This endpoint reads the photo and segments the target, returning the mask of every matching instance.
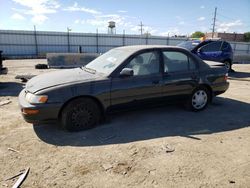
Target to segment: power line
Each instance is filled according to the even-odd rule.
[[[228,20],[229,21],[235,21],[240,20],[242,24],[244,24],[247,28],[248,26],[249,28],[250,24],[246,23],[247,22],[242,22],[241,19],[231,17],[223,15],[219,13],[217,13],[218,16],[223,17],[223,18]]]
[[[238,19],[230,17],[220,14],[221,13],[217,13],[217,15],[223,17],[225,19],[232,20],[236,20]]]

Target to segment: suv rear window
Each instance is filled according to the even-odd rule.
[[[230,51],[231,49],[231,45],[227,42],[223,42],[222,49],[224,51]]]

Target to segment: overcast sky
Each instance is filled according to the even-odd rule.
[[[95,33],[97,28],[100,33],[107,33],[108,21],[116,21],[116,33],[122,33],[124,29],[126,33],[133,34],[139,34],[139,25],[142,20],[144,32],[148,32],[154,35],[176,35],[189,34],[196,31],[210,32],[214,10],[215,6],[218,8],[217,13],[216,30],[220,32],[234,32],[241,33],[250,31],[250,0],[186,0],[97,0],[0,0],[0,29],[33,30],[33,26],[36,25],[37,30],[56,31],[66,31],[68,26],[74,32],[82,32]]]

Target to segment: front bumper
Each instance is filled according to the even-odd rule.
[[[29,103],[25,98],[25,90],[23,89],[20,93],[18,98],[19,102],[19,105],[22,112],[22,115],[26,122],[33,123],[48,122],[46,121],[54,120],[58,119],[59,113],[62,106],[62,104],[58,103],[50,103],[40,104],[34,105]],[[33,110],[38,111],[38,113],[32,114],[23,113],[26,111],[24,110]]]

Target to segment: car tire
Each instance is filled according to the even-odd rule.
[[[73,131],[77,131],[86,130],[92,128],[100,122],[101,116],[101,111],[97,103],[93,100],[89,98],[80,98],[72,101],[63,108],[61,115],[61,122],[62,128],[72,132]]]
[[[230,71],[232,66],[231,62],[227,61],[224,61],[224,63],[229,73],[229,71]]]
[[[204,110],[207,106],[209,102],[211,99],[211,94],[207,88],[203,86],[200,86],[194,90],[189,98],[186,103],[187,110],[196,111],[194,112]]]

